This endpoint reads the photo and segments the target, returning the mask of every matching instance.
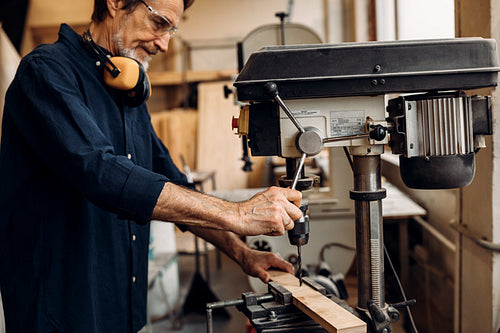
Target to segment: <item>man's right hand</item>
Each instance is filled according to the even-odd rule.
[[[276,187],[272,187],[253,196],[250,200],[239,203],[240,217],[235,226],[234,232],[241,235],[259,235],[261,234],[275,236],[283,235],[288,230],[294,228],[294,221],[302,217],[302,212],[299,208],[301,203],[302,196],[301,192],[285,188]]]

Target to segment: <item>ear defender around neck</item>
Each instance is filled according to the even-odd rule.
[[[98,60],[99,67],[103,69],[103,80],[106,85],[114,89],[124,92],[124,101],[126,105],[133,107],[139,106],[149,98],[151,88],[149,79],[141,63],[135,59],[123,56],[118,56],[110,57],[101,49],[96,45],[91,36],[88,30],[82,36],[86,46]]]

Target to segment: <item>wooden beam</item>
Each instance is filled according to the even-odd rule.
[[[269,271],[272,281],[278,282],[292,293],[294,305],[331,333],[367,333],[367,327],[366,323],[342,307],[304,283],[300,287],[299,281],[295,276],[289,273],[278,271]]]

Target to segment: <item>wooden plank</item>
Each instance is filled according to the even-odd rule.
[[[367,324],[325,296],[321,294],[306,284],[299,285],[299,280],[292,274],[280,271],[269,271],[272,280],[278,282],[292,293],[293,299],[293,304],[319,324],[329,332],[334,333],[366,333],[367,329]]]

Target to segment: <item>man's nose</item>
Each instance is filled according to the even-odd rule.
[[[158,47],[161,52],[167,52],[170,39],[170,35],[167,33],[160,37],[159,37],[154,40],[154,44]]]

